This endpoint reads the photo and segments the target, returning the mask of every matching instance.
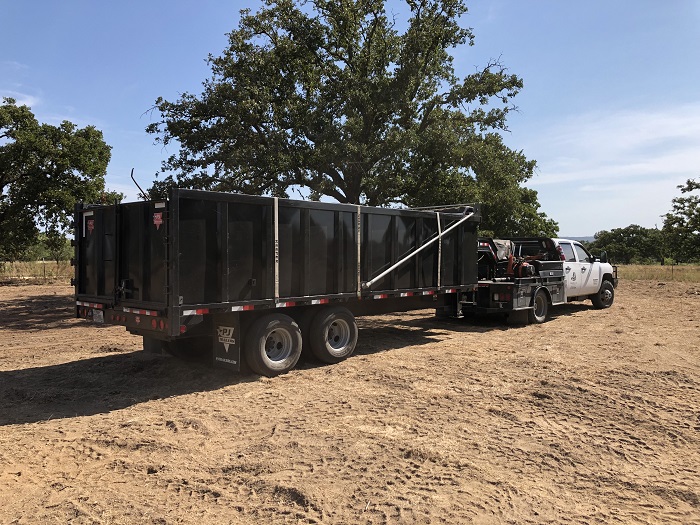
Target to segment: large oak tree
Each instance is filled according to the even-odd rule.
[[[168,176],[155,182],[152,192],[162,195],[171,185],[257,194],[287,195],[291,188],[302,188],[313,200],[326,196],[341,202],[384,206],[401,204],[414,207],[480,201],[488,204],[484,227],[498,234],[556,233],[557,225],[538,210],[537,193],[522,186],[532,175],[536,163],[506,146],[502,139],[508,113],[514,109],[511,101],[524,83],[495,60],[461,79],[454,73],[454,53],[465,54],[474,41],[472,30],[459,25],[467,10],[464,0],[411,0],[389,3],[384,0],[267,0],[259,12],[242,11],[238,28],[229,34],[229,45],[220,57],[208,56],[212,74],[199,95],[184,93],[174,102],[159,98],[154,106],[161,117],[147,128],[164,145],[177,145],[178,150],[163,162],[162,171]]]

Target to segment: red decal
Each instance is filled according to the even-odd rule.
[[[90,234],[93,232],[94,228],[94,219],[90,219],[88,220],[87,221],[87,228]]]
[[[156,225],[158,231],[163,222],[162,212],[158,212],[153,214],[153,224]]]

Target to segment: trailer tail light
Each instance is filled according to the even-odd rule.
[[[157,318],[156,320],[155,318],[151,320],[151,326],[153,330],[157,329],[158,325]]]

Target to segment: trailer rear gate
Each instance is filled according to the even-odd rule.
[[[76,212],[76,295],[78,316],[94,316],[97,309],[108,323],[120,324],[150,340],[173,341],[188,337],[213,338],[215,353],[223,347],[210,314],[216,314],[216,323],[227,317],[245,329],[263,313],[284,312],[301,325],[311,324],[309,312],[341,306],[356,315],[458,304],[457,295],[477,283],[476,241],[479,217],[478,206],[470,215],[367,207],[189,190],[173,189],[168,200],[131,203],[106,206],[79,206]],[[447,233],[447,229],[458,221],[462,222]],[[245,333],[236,338],[236,348]]]

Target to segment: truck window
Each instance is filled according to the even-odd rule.
[[[582,246],[574,243],[574,247],[578,256],[579,260],[579,262],[585,262],[589,263],[593,261],[592,260],[590,256]]]
[[[566,262],[577,262],[575,254],[571,244],[569,243],[560,243],[560,246],[564,255],[566,259]]]

